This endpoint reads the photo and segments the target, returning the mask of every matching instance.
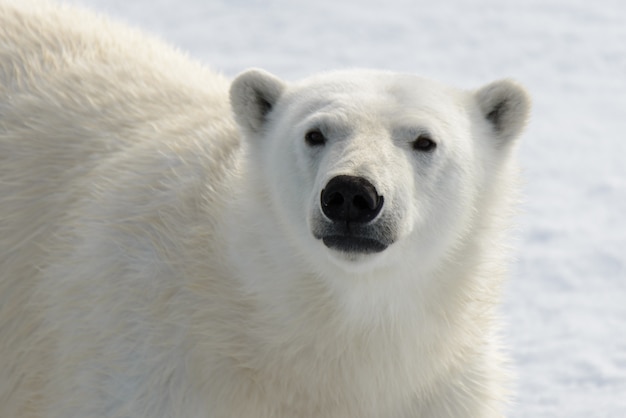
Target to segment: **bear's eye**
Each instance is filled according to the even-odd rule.
[[[326,139],[325,137],[320,130],[316,129],[312,129],[314,130],[308,131],[305,135],[305,142],[310,146],[321,146],[325,144],[326,143]]]
[[[433,141],[429,135],[425,134],[420,134],[418,138],[413,141],[412,146],[415,150],[422,152],[431,152],[436,148],[437,144]]]

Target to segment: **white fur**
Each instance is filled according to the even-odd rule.
[[[146,36],[75,9],[20,2],[0,4],[0,397],[3,418],[349,418],[500,417],[506,381],[496,335],[494,312],[504,271],[502,240],[516,174],[510,156],[528,113],[528,99],[521,87],[505,80],[471,93],[412,76],[372,71],[336,72],[289,84],[257,69],[243,73],[230,86],[231,115],[228,81]],[[391,219],[393,242],[384,252],[366,255],[329,250],[311,231],[320,218],[319,195],[330,178],[340,174],[366,176],[386,199],[381,216]],[[302,140],[308,128],[322,126],[329,142],[313,150]],[[431,154],[411,149],[415,136],[426,131],[438,142]]]

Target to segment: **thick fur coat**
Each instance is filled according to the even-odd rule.
[[[86,12],[66,7],[7,1],[0,3],[0,405],[2,418],[333,418],[500,417],[507,383],[496,335],[495,311],[506,260],[502,243],[515,184],[515,169],[511,156],[529,110],[528,96],[515,82],[499,81],[472,92],[459,90],[413,76],[373,71],[336,72],[289,84],[261,70],[251,70],[230,81],[202,67],[161,42]],[[357,187],[353,200],[342,202]]]

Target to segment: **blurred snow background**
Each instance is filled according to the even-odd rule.
[[[292,80],[318,71],[347,67],[370,67],[415,73],[466,88],[475,88],[496,78],[513,77],[528,87],[534,98],[533,118],[523,140],[520,156],[526,184],[517,255],[502,312],[508,323],[505,339],[510,346],[519,378],[517,403],[511,408],[510,417],[626,417],[626,3],[620,0],[527,0],[518,2],[499,0],[395,0],[305,1],[271,0],[70,0],[145,29],[188,52],[193,57],[232,77],[249,66],[261,67]]]

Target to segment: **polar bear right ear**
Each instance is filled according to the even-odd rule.
[[[267,120],[267,117],[272,110],[285,89],[285,83],[275,76],[263,70],[257,69],[250,69],[237,76],[231,84],[230,93],[231,106],[238,124],[246,131],[252,133],[259,133]]]
[[[524,88],[512,80],[505,79],[493,82],[479,89],[475,94],[475,96],[483,116],[490,124],[497,137],[501,144],[507,143],[520,135],[526,124],[530,112],[531,102],[530,97]]]

